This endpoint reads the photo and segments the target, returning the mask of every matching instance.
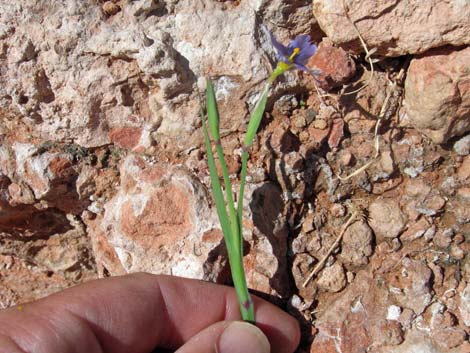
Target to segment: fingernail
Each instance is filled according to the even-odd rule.
[[[223,332],[219,339],[218,350],[219,353],[270,353],[270,345],[267,338],[259,328],[249,323],[237,321],[235,321],[228,326]]]

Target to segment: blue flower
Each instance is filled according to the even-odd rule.
[[[273,45],[277,52],[279,60],[286,65],[285,70],[289,69],[294,66],[302,70],[311,73],[313,72],[305,66],[309,58],[315,54],[317,50],[317,46],[311,43],[310,35],[300,35],[290,42],[287,47],[278,42],[276,38],[270,33],[271,40]]]

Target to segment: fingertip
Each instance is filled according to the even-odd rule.
[[[270,353],[270,344],[267,338],[260,328],[252,324],[241,321],[234,321],[224,330],[220,337],[217,345],[219,353],[243,353],[247,352],[256,353]]]

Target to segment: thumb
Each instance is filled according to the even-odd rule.
[[[270,353],[270,345],[268,340],[262,331],[257,327],[247,322],[235,321],[226,321],[216,323],[206,328],[190,339],[174,353]]]

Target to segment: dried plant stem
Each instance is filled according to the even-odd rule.
[[[345,177],[337,176],[341,181],[345,181],[359,174],[363,171],[367,169],[370,165],[374,163],[379,156],[380,152],[379,129],[382,122],[385,118],[386,114],[390,107],[390,100],[393,95],[396,91],[398,87],[398,82],[401,82],[403,80],[405,73],[405,67],[408,65],[404,65],[401,69],[395,80],[389,82],[390,88],[383,103],[375,126],[374,133],[374,142],[375,152],[374,156],[371,160],[361,167],[356,170],[352,173]]]
[[[355,90],[348,92],[342,94],[344,95],[351,95],[356,93],[367,87],[372,80],[374,75],[374,62],[377,62],[377,60],[370,57],[378,50],[375,48],[369,50],[359,30],[354,22],[350,17],[345,1],[343,0],[343,6],[345,14],[347,18],[355,30],[363,48],[366,54],[365,59],[369,64],[370,68],[370,75],[368,80],[359,88]]]
[[[317,264],[311,272],[306,280],[304,281],[303,285],[304,289],[312,279],[323,267],[325,263],[334,250],[336,249],[342,239],[343,236],[348,227],[357,219],[358,215],[358,211],[354,211],[344,225],[340,233],[337,237],[335,241],[329,249],[327,253]]]

